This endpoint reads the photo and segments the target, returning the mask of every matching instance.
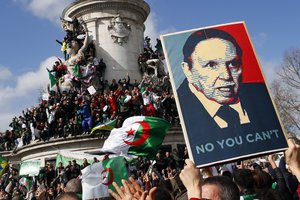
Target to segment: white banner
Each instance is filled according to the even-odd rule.
[[[21,163],[19,175],[21,176],[22,175],[37,176],[39,173],[41,165],[41,161],[39,160],[32,160],[34,161],[30,161]]]

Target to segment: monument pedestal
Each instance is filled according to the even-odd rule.
[[[144,34],[145,27],[144,23],[150,12],[150,7],[145,1],[141,0],[77,0],[63,11],[62,17],[65,19],[70,18],[76,18],[85,22],[89,33],[90,42],[92,40],[96,48],[96,54],[98,59],[102,58],[106,64],[106,68],[104,77],[110,83],[112,79],[118,80],[127,77],[127,72],[132,80],[136,79],[140,82],[142,75],[138,63],[138,55],[143,52]]]

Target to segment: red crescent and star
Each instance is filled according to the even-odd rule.
[[[143,144],[149,137],[150,133],[150,127],[149,123],[142,121],[140,122],[135,122],[141,125],[142,127],[142,133],[140,137],[133,141],[132,142],[124,140],[123,138],[123,140],[127,145],[134,146],[139,146]],[[127,135],[127,137],[130,136],[134,136],[134,134],[136,130],[132,129],[132,127],[130,127],[130,130],[126,131]]]
[[[103,180],[102,184],[107,186],[111,184],[112,184],[113,180],[114,180],[114,176],[113,172],[111,168],[106,168],[100,173],[102,174],[106,173],[102,178],[102,182]],[[109,175],[109,179],[105,182],[104,182],[107,178],[108,174]]]

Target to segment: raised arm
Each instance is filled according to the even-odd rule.
[[[290,168],[292,172],[297,178],[300,183],[300,145],[296,144],[294,140],[295,139],[289,139],[288,142],[289,147],[288,150],[286,150],[285,154],[286,162]]]
[[[278,186],[279,191],[283,194],[290,195],[290,193],[284,178],[283,174],[280,169],[277,165],[275,161],[275,154],[272,154],[268,156],[268,159],[271,166],[274,171],[274,175],[276,179]]]
[[[85,37],[84,42],[82,46],[78,51],[78,53],[82,54],[86,49],[88,45],[89,41],[88,28],[87,30],[86,23],[83,21],[81,21],[82,26],[85,32]]]
[[[186,165],[179,175],[182,182],[186,188],[187,190],[188,199],[192,199],[193,198],[197,199],[201,199],[201,175],[200,171],[191,160],[187,159],[185,161]]]

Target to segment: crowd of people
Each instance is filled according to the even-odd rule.
[[[195,165],[191,160],[186,159],[184,167],[179,174],[166,178],[165,177],[159,178],[158,172],[150,178],[139,179],[130,178],[129,181],[122,180],[123,187],[113,184],[117,192],[110,190],[110,194],[116,199],[159,199],[170,200],[175,199],[204,200],[208,199],[213,200],[237,200],[241,199],[245,200],[249,199],[253,200],[257,199],[262,200],[298,200],[300,196],[300,146],[299,140],[294,138],[288,140],[289,148],[279,160],[278,165],[275,158],[276,154],[269,155],[268,160],[265,164],[261,165],[256,162],[247,161],[243,161],[241,165],[229,164],[205,168],[200,170]],[[148,186],[150,180],[151,187]]]
[[[22,111],[22,115],[13,118],[10,124],[10,130],[6,130],[0,138],[0,150],[9,151],[36,141],[49,141],[50,139],[70,137],[70,136],[89,135],[93,127],[116,119],[117,123],[116,127],[120,127],[125,119],[131,116],[139,115],[160,117],[165,119],[174,125],[179,125],[179,120],[174,97],[173,95],[169,78],[165,73],[157,72],[151,68],[147,69],[147,61],[155,59],[155,63],[163,57],[160,41],[157,38],[156,50],[153,52],[150,42],[150,38],[145,37],[144,50],[137,62],[141,68],[141,72],[143,76],[141,81],[133,80],[130,79],[130,74],[124,74],[124,78],[119,80],[113,79],[110,81],[104,79],[106,65],[102,58],[98,59],[95,52],[96,50],[93,42],[88,43],[85,27],[75,19],[71,22],[64,22],[67,35],[62,43],[66,49],[62,49],[65,54],[65,61],[59,59],[53,64],[52,69],[47,69],[54,83],[49,85],[48,94],[40,100],[38,105]],[[88,88],[93,87],[95,92],[91,93]],[[76,59],[76,63],[69,62]]]
[[[119,199],[123,200],[128,199],[162,199],[166,200],[170,199],[183,199],[196,200],[200,199],[225,200],[251,199],[270,200],[298,200],[300,193],[299,181],[300,177],[300,146],[295,139],[289,139],[289,148],[282,157],[276,158],[277,154],[268,155],[268,161],[259,163],[254,159],[208,167],[201,169],[197,168],[192,161],[188,159],[188,155],[186,149],[183,155],[179,155],[177,151],[167,152],[158,151],[155,160],[150,160],[139,156],[134,162],[126,162],[129,179],[122,181],[123,185],[122,189],[117,184],[113,183],[116,191],[109,190],[111,196],[103,199]],[[32,183],[30,187],[21,180],[22,178],[18,176],[18,171],[10,165],[0,179],[0,199],[81,199],[82,190],[81,179],[81,170],[93,163],[99,162],[95,156],[93,161],[84,160],[82,165],[77,164],[76,160],[71,161],[64,167],[61,162],[56,167],[47,161],[45,167],[41,168],[39,175],[34,177],[29,178]],[[106,154],[105,159],[110,159]]]
[[[6,131],[2,137],[2,149],[8,151],[13,149],[21,141],[17,139],[20,138],[24,146],[35,140],[39,140],[47,141],[52,138],[61,138],[71,136],[78,136],[84,134],[89,134],[92,128],[100,124],[106,123],[117,118],[117,127],[120,127],[125,119],[131,116],[141,115],[148,116],[154,116],[163,118],[169,121],[174,125],[178,125],[179,121],[174,96],[172,95],[168,77],[158,78],[155,76],[144,76],[141,82],[130,83],[130,77],[128,74],[127,78],[117,81],[114,79],[109,83],[104,80],[101,91],[92,95],[86,90],[80,90],[72,89],[68,91],[59,92],[51,91],[47,100],[42,100],[38,106],[24,110],[23,115],[14,118],[10,124],[11,129]]]
[[[76,160],[69,161],[67,165],[63,166],[62,162],[59,162],[58,166],[54,166],[51,162],[46,162],[45,166],[41,168],[38,176],[28,177],[31,186],[29,186],[22,181],[22,177],[18,177],[18,170],[14,168],[10,162],[8,169],[3,174],[0,180],[0,199],[9,199],[14,198],[25,199],[54,199],[61,194],[67,192],[74,192],[78,194],[82,194],[82,188],[80,179],[81,171],[86,167],[99,161],[95,156],[92,161],[89,162],[85,157],[80,166]],[[145,190],[159,185],[162,180],[168,180],[178,175],[178,174],[183,167],[184,159],[188,157],[186,149],[183,155],[178,154],[178,153],[175,149],[171,152],[159,152],[156,156],[155,165],[148,159],[141,157],[139,157],[133,161],[126,161],[127,169],[129,176],[134,177]],[[103,159],[109,159],[109,155],[105,155]]]

